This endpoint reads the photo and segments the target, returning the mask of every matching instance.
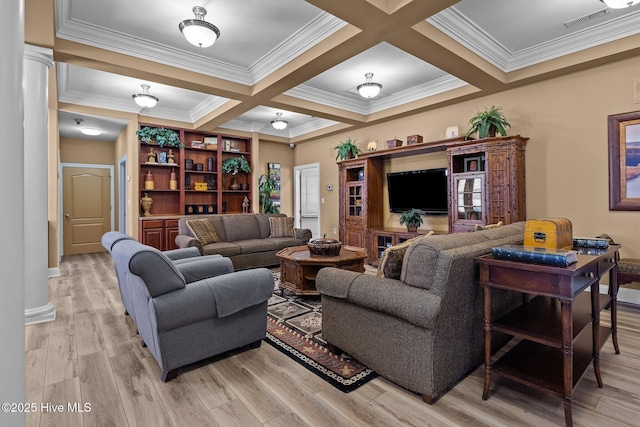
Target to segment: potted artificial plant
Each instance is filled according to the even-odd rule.
[[[411,209],[401,213],[400,220],[400,225],[406,225],[408,232],[416,232],[418,227],[424,222],[421,216],[425,214],[424,210],[418,209]]]
[[[177,131],[160,127],[144,127],[135,132],[140,141],[148,143],[155,141],[156,144],[161,147],[165,146],[176,147],[180,148],[185,146],[180,141],[179,133]]]
[[[272,178],[266,174],[262,174],[259,178],[258,182],[258,186],[260,209],[262,213],[267,214],[275,213],[279,213],[278,207],[274,205],[273,201],[271,199],[271,195],[277,187],[277,182]]]
[[[471,127],[465,136],[468,137],[477,132],[478,138],[483,139],[489,137],[494,137],[498,131],[503,136],[507,136],[506,128],[511,126],[507,121],[502,112],[502,108],[493,106],[483,111],[478,113],[470,119],[469,123]]]
[[[334,147],[334,150],[336,150],[336,160],[342,160],[354,158],[362,152],[356,144],[354,139],[353,141],[348,137],[347,140]]]
[[[242,187],[237,182],[237,174],[241,171],[247,173],[251,173],[251,168],[249,162],[242,156],[240,157],[232,157],[225,159],[222,163],[222,172],[226,174],[232,174],[233,181],[229,188],[232,190],[238,190]]]

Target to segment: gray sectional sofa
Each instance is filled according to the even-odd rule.
[[[475,258],[490,253],[492,247],[504,244],[522,244],[524,222],[480,231],[418,238],[406,246],[399,278],[380,277],[331,268],[321,269],[317,276],[316,286],[322,296],[323,312],[323,338],[331,345],[348,353],[388,379],[407,389],[420,394],[430,404],[483,361],[483,328],[482,295]],[[495,290],[492,294],[492,309],[495,315],[503,315],[522,301],[521,294]],[[507,335],[495,335],[496,347],[506,342]]]
[[[278,265],[279,261],[275,254],[282,249],[288,247],[305,245],[311,237],[311,231],[307,229],[293,229],[293,235],[282,237],[273,237],[269,218],[286,218],[285,214],[226,214],[224,215],[213,215],[189,216],[180,218],[178,224],[178,235],[175,240],[178,248],[197,247],[202,255],[220,254],[231,259],[235,270]],[[210,222],[214,229],[219,241],[213,243],[203,244],[194,234],[186,222],[195,219],[205,219]]]

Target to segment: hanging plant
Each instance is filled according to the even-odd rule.
[[[144,127],[135,132],[141,142],[151,143],[155,141],[156,144],[161,147],[166,146],[182,148],[185,145],[181,143],[179,135],[177,131],[160,127]]]

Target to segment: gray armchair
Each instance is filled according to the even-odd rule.
[[[216,264],[218,267],[214,268],[211,261],[216,259],[215,263],[219,263],[222,259],[222,255],[215,255],[201,256],[197,248],[191,247],[164,251],[163,254],[172,261],[175,266],[184,274],[188,282],[189,282],[209,277],[213,274],[217,275],[227,273],[228,266],[226,262],[222,264]],[[133,310],[133,305],[130,300],[128,289],[126,288],[124,279],[126,271],[126,266],[119,266],[118,261],[114,259],[114,266],[119,289],[122,301],[125,308],[125,315],[129,315],[135,323],[135,314]],[[102,236],[101,243],[113,258],[113,248],[120,242],[130,240],[136,241],[133,237],[123,233],[115,231],[109,231]],[[182,266],[193,262],[197,262],[190,267]]]
[[[263,268],[234,272],[230,261],[227,257],[216,260],[196,261],[177,266],[162,252],[133,240],[123,240],[114,245],[112,255],[119,268],[132,305],[140,335],[162,370],[162,381],[168,381],[176,377],[180,367],[244,346],[259,347],[266,334],[266,324],[267,302],[274,290],[274,280],[270,271]],[[206,264],[211,266],[207,271]]]

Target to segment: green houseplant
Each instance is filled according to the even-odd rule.
[[[241,171],[247,173],[251,173],[251,168],[249,163],[243,156],[238,157],[232,157],[225,159],[222,163],[222,172],[226,174],[231,174],[233,178],[233,181],[229,188],[232,190],[238,190],[242,187],[237,183],[237,174]]]
[[[401,213],[400,220],[400,225],[406,225],[408,232],[415,232],[420,225],[423,224],[423,220],[421,216],[425,214],[424,210],[418,209],[411,209]]]
[[[353,142],[349,137],[347,140],[334,147],[334,149],[336,152],[336,160],[342,160],[354,158],[362,152],[356,144],[354,139]]]
[[[484,111],[478,113],[470,119],[469,123],[471,127],[466,134],[466,137],[470,137],[472,134],[477,133],[479,139],[483,139],[487,137],[494,137],[498,131],[503,136],[507,136],[506,128],[511,126],[507,121],[503,113],[501,107],[492,106]]]
[[[261,212],[267,214],[275,213],[279,213],[278,207],[274,205],[271,195],[273,191],[277,189],[277,182],[272,178],[266,174],[262,174],[258,180],[258,188],[260,208]]]
[[[155,141],[156,144],[161,147],[165,146],[176,147],[184,147],[180,140],[179,134],[177,131],[160,127],[144,127],[135,132],[140,141],[148,143]]]

